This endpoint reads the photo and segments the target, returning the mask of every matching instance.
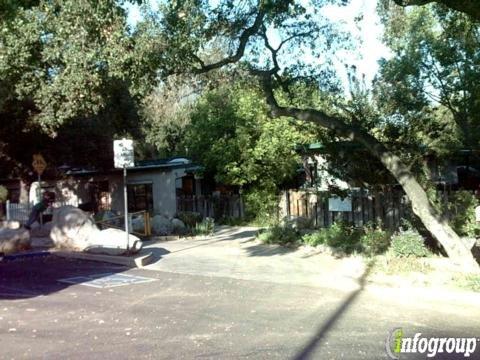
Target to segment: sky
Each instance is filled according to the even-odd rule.
[[[389,49],[382,43],[381,38],[383,29],[376,11],[377,0],[351,0],[348,6],[335,6],[329,5],[323,10],[323,14],[327,16],[332,20],[336,22],[341,22],[346,30],[353,35],[352,37],[358,39],[359,46],[355,51],[338,53],[339,60],[336,65],[337,71],[344,84],[348,83],[345,69],[343,63],[356,66],[359,77],[364,75],[367,86],[370,84],[378,70],[378,60],[382,58],[388,58],[390,55]],[[133,26],[141,19],[141,13],[138,5],[133,5],[129,3],[127,6],[129,24]],[[151,6],[155,7],[156,0],[149,0]],[[361,18],[361,20],[356,22],[354,18]],[[315,61],[315,59],[307,59],[307,61]]]
[[[360,46],[352,52],[348,52],[338,55],[342,60],[356,66],[359,74],[365,74],[366,83],[370,83],[379,69],[378,62],[381,58],[388,58],[391,54],[388,48],[382,43],[381,38],[383,30],[380,20],[376,12],[377,0],[351,0],[350,4],[346,7],[332,6],[328,6],[323,13],[332,20],[337,21],[341,21],[349,32],[360,41]],[[356,23],[354,19],[362,14],[362,20]]]

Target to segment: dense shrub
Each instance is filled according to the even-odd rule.
[[[8,191],[4,186],[0,185],[0,203],[6,201],[8,196]]]
[[[300,238],[300,234],[296,230],[289,227],[285,227],[276,225],[269,228],[262,232],[258,235],[258,239],[264,243],[269,244],[291,245],[297,243]]]
[[[202,220],[202,216],[201,214],[197,212],[188,211],[184,211],[182,212],[178,212],[176,216],[179,219],[188,227],[191,229],[195,228],[196,224],[201,222]]]
[[[475,207],[477,206],[478,202],[474,194],[467,191],[456,191],[449,199],[448,207],[447,211],[449,212],[451,225],[456,232],[461,236],[475,237],[480,230],[475,219]]]
[[[313,246],[317,246],[326,243],[327,231],[324,231],[327,229],[322,229],[311,233],[309,233],[302,236],[302,242],[307,245]]]
[[[336,249],[349,253],[362,250],[360,241],[361,233],[362,232],[343,222],[336,222],[328,228],[324,228],[310,234],[305,235],[301,238],[303,243],[313,246],[316,246],[320,244],[324,244]]]
[[[366,254],[371,256],[374,255],[378,255],[386,252],[390,245],[391,234],[381,229],[375,228],[371,226],[366,226],[363,230],[360,241],[362,247],[362,251]]]
[[[214,219],[208,217],[203,220],[203,221],[196,223],[194,231],[195,235],[209,235],[213,233],[214,229]]]
[[[262,226],[272,226],[278,221],[277,217],[278,211],[278,196],[272,191],[257,189],[252,189],[244,195],[245,207],[247,218]]]
[[[431,254],[425,245],[422,236],[417,232],[413,230],[408,230],[406,231],[402,231],[392,236],[390,250],[394,256],[399,257],[425,257]]]

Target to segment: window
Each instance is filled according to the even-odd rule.
[[[133,212],[145,210],[153,214],[153,199],[152,186],[151,182],[146,184],[131,184],[127,185],[128,197],[128,208],[129,212]]]

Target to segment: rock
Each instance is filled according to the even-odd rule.
[[[67,205],[54,210],[51,229],[50,236],[56,246],[62,248],[70,248],[82,250],[86,248],[89,244],[89,238],[95,233],[100,231],[95,224],[93,218],[81,210],[75,207]]]
[[[31,247],[30,236],[29,231],[22,228],[16,229],[4,228],[0,228],[0,253],[6,253],[4,254],[12,253],[28,249]]]
[[[127,248],[125,231],[117,229],[110,228],[93,233],[89,240],[89,245],[83,250],[91,253],[113,255],[121,255],[125,253]],[[132,253],[136,253],[141,250],[143,244],[139,238],[129,233],[129,248]]]
[[[45,237],[49,237],[53,224],[52,222],[48,222],[44,224],[43,225],[43,226],[38,225],[40,226],[32,227],[32,229],[30,231],[30,235],[33,239],[33,237],[38,238]]]
[[[305,217],[301,216],[294,216],[292,217],[286,217],[281,221],[281,225],[287,227],[294,229],[302,230],[311,228],[312,226],[312,221],[309,219]]]
[[[0,228],[15,229],[19,229],[20,227],[20,222],[18,221],[11,220],[9,221],[2,221],[0,227]]]
[[[78,208],[71,206],[63,206],[54,212],[52,229],[50,233],[50,236],[57,247],[74,249],[96,253],[115,255],[120,255],[125,253],[127,248],[125,231],[111,228],[103,230],[98,229],[92,217]],[[137,252],[142,248],[142,244],[139,238],[129,234],[131,252]]]
[[[152,222],[152,232],[156,235],[161,235],[163,236],[172,234],[173,230],[173,226],[171,222],[165,217],[161,215],[155,215],[152,219],[151,224]]]
[[[171,222],[173,227],[173,232],[177,234],[184,234],[187,230],[186,226],[183,221],[179,220],[181,219],[173,218]]]
[[[142,233],[142,235],[145,231],[145,223],[143,214],[140,216],[134,216],[131,221],[132,229],[132,231],[134,231],[138,233]]]

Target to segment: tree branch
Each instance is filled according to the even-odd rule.
[[[475,20],[480,20],[480,8],[477,0],[393,0],[397,5],[405,7],[408,6],[420,6],[435,2],[439,4],[442,4],[450,8],[464,13],[470,16]]]
[[[201,60],[200,63],[201,67],[194,70],[194,73],[198,74],[205,73],[209,71],[223,67],[223,66],[237,62],[243,57],[247,43],[251,37],[258,33],[259,30],[263,24],[263,21],[266,14],[264,9],[260,8],[257,14],[253,24],[249,27],[243,30],[243,31],[239,38],[239,44],[235,53],[234,54],[214,63],[205,65]],[[200,60],[197,56],[197,61]]]

